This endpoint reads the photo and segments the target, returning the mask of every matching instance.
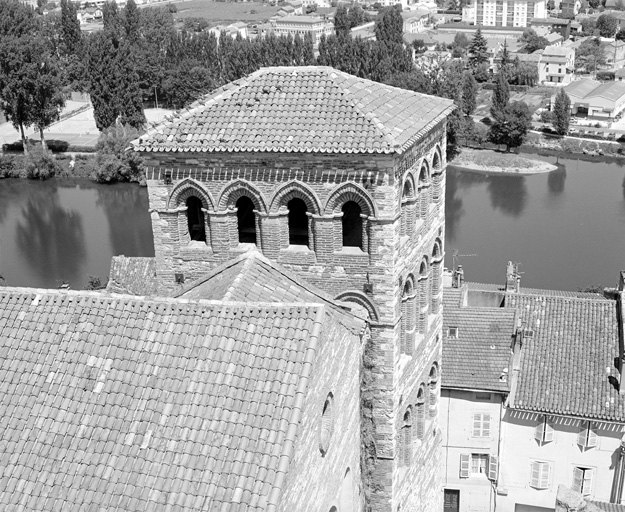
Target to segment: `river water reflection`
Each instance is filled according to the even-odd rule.
[[[9,286],[57,287],[66,280],[73,289],[85,288],[90,274],[104,278],[108,276],[111,256],[119,254],[130,256],[152,256],[154,252],[148,208],[147,189],[133,184],[99,185],[87,180],[52,179],[44,182],[25,180],[0,180],[0,272]]]
[[[478,255],[459,257],[458,261],[464,265],[466,280],[502,284],[505,280],[505,269],[507,260],[519,262],[524,286],[556,289],[575,290],[593,285],[613,286],[617,284],[619,271],[625,268],[625,195],[624,182],[625,168],[614,163],[588,162],[560,158],[561,169],[552,173],[525,177],[511,176],[489,176],[448,168],[446,198],[446,265],[451,268],[454,249],[461,255]],[[532,156],[554,163],[557,158]]]

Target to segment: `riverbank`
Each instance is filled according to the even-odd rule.
[[[454,166],[466,170],[491,174],[530,175],[550,172],[556,170],[558,166],[539,160],[523,157],[513,153],[502,153],[487,149],[479,150],[468,148],[462,148],[457,156],[449,163]]]

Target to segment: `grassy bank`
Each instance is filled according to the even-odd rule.
[[[479,150],[467,148],[463,148],[457,156],[450,163],[454,166],[473,171],[497,174],[504,174],[525,175],[549,172],[557,169],[556,166],[540,160],[536,160],[520,156],[513,153],[504,153],[491,150]]]

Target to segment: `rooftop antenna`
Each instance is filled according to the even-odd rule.
[[[457,261],[459,258],[466,257],[475,257],[479,255],[477,254],[459,254],[457,249],[454,249],[452,253],[452,268],[455,270],[457,267]]]

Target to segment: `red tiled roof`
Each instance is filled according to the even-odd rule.
[[[611,421],[625,421],[625,404],[623,398],[609,381],[609,376],[618,377],[613,358],[618,357],[618,329],[615,302],[599,296],[595,298],[576,298],[566,296],[510,293],[506,297],[506,307],[517,308],[522,325],[533,330],[533,337],[525,339],[522,347],[517,389],[511,406],[518,409]]]
[[[328,67],[272,67],[264,68],[214,91],[198,101],[172,119],[161,124],[133,143],[135,151],[172,152],[311,152],[334,153],[401,153],[447,115],[454,108],[451,100],[425,95],[359,78]]]
[[[324,305],[219,302],[172,299],[149,299],[96,293],[0,288],[0,510],[170,510],[233,510],[259,511],[276,506],[294,444],[303,399],[322,322],[327,319]]]
[[[474,389],[479,390],[508,392],[508,380],[500,378],[505,374],[504,369],[508,368],[510,359],[512,338],[515,328],[515,312],[504,308],[468,307],[461,308],[449,301],[445,303],[443,318],[443,343],[442,386],[448,388]],[[456,327],[458,331],[457,339],[447,336],[449,327]],[[445,295],[448,291],[456,289],[445,289]]]

